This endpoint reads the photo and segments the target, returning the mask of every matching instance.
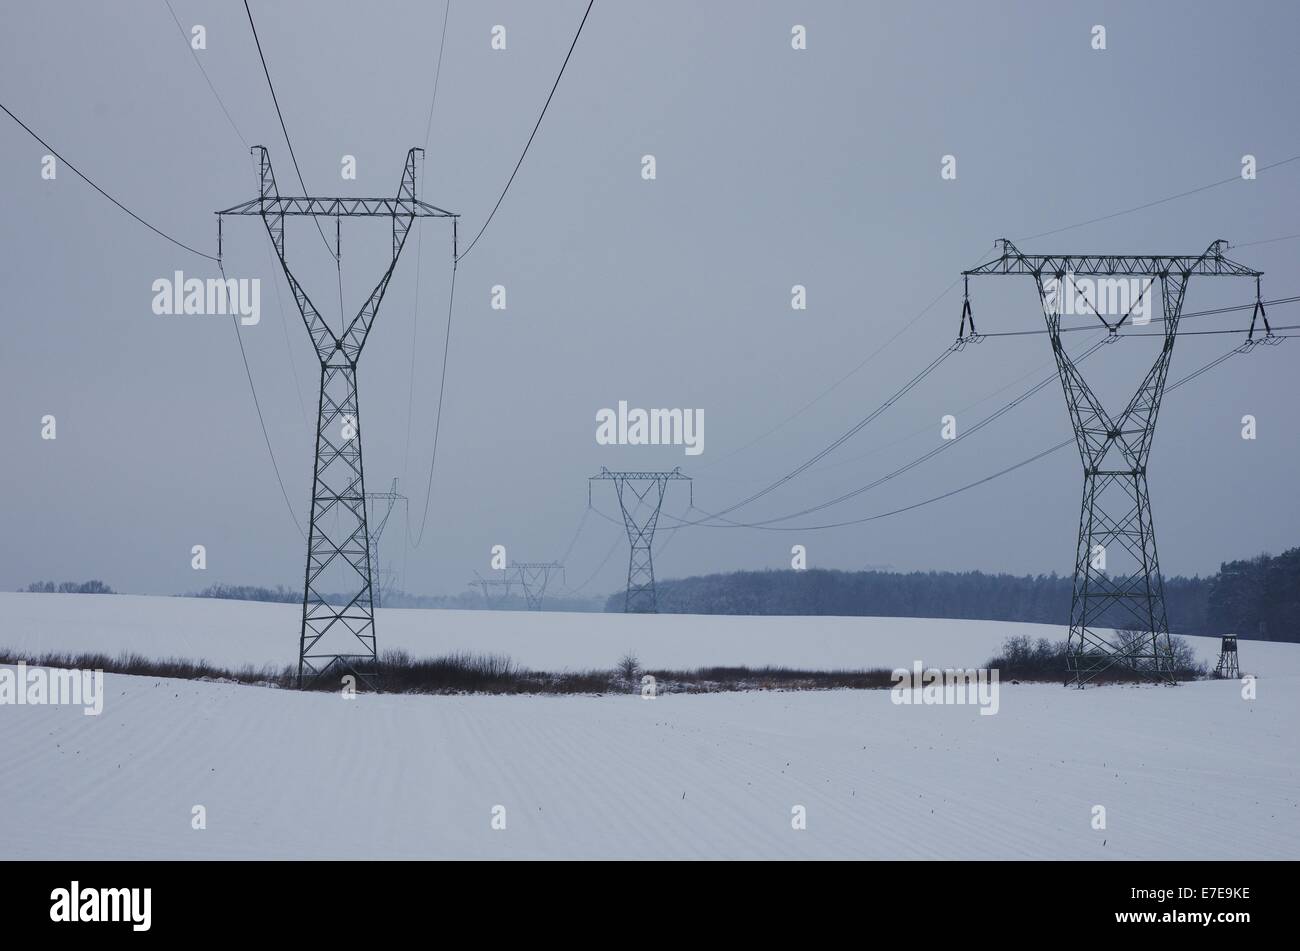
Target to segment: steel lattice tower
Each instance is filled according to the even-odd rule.
[[[366,679],[359,666],[372,665],[377,658],[370,539],[368,530],[357,391],[357,364],[413,222],[422,217],[451,218],[454,248],[456,215],[416,198],[416,155],[424,150],[413,148],[408,153],[396,198],[281,197],[266,148],[253,146],[259,164],[260,185],[258,197],[219,212],[219,258],[221,257],[220,221],[227,215],[256,215],[262,218],[319,360],[321,371],[315,458],[300,640],[298,685],[338,667]],[[319,312],[291,270],[285,252],[285,216],[332,217],[338,220],[345,217],[388,217],[392,223],[392,261],[351,322],[342,312],[337,333]],[[326,570],[341,568],[343,590],[331,592],[321,588]],[[344,603],[330,603],[329,595],[341,595]]]
[[[1076,254],[1026,255],[1002,238],[1002,255],[962,274],[966,277],[992,275],[1031,275],[1037,287],[1084,470],[1084,489],[1076,553],[1067,657],[1069,682],[1082,686],[1117,664],[1156,680],[1173,681],[1172,654],[1147,481],[1147,465],[1188,281],[1192,276],[1254,277],[1257,285],[1261,274],[1224,257],[1225,241],[1214,241],[1204,253],[1185,255]],[[1163,320],[1163,348],[1131,399],[1119,415],[1110,415],[1065,350],[1060,339],[1062,309],[1060,291],[1066,281],[1079,277],[1148,278],[1145,294],[1158,284]],[[1140,300],[1133,300],[1128,313],[1111,322],[1090,307],[1113,338]],[[1106,554],[1124,563],[1122,570],[1109,572],[1104,567]],[[963,329],[971,313],[968,298],[963,305]],[[1043,282],[1053,278],[1056,293],[1049,294]],[[1118,636],[1114,629],[1135,631],[1137,636]]]
[[[379,556],[379,542],[387,522],[397,503],[401,502],[404,507],[408,505],[408,498],[397,491],[398,480],[394,476],[389,490],[385,492],[365,492],[365,499],[370,508],[367,513],[368,544],[372,581],[377,577],[381,579],[378,585],[374,586],[373,599],[375,608],[380,607],[393,582],[393,572],[382,568]]]
[[[557,562],[518,562],[513,565],[515,579],[523,590],[528,609],[540,611],[546,591],[552,578],[557,575],[564,579],[564,566]]]
[[[504,578],[486,579],[480,576],[475,572],[476,577],[474,581],[468,582],[470,586],[479,586],[486,602],[492,608],[505,604],[510,596],[510,589],[515,580],[512,574]]]
[[[601,473],[589,479],[589,505],[590,501],[590,482],[597,480],[613,481],[631,547],[625,601],[625,613],[657,613],[657,599],[652,554],[653,539],[668,483],[672,481],[687,481],[691,486],[693,506],[693,483],[676,468],[670,471],[613,472],[602,466]],[[636,511],[640,503],[649,503],[649,512],[645,518],[637,520]]]

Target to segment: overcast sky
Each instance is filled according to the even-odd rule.
[[[1032,251],[1201,251],[1216,237],[1247,244],[1297,233],[1300,161],[1135,212],[1030,241],[1036,235],[1236,176],[1247,153],[1262,167],[1300,153],[1296,127],[1295,3],[1044,3],[597,2],[545,121],[497,216],[458,272],[442,429],[424,544],[410,551],[402,512],[389,521],[383,553],[414,593],[457,593],[501,543],[515,560],[558,559],[575,536],[598,468],[684,468],[701,509],[717,512],[782,475],[845,431],[948,345],[958,330],[959,289],[912,319],[1004,235]],[[300,585],[305,551],[275,479],[229,320],[154,315],[152,281],[173,275],[215,277],[215,265],[168,243],[115,209],[66,168],[42,180],[43,147],[0,115],[1,265],[6,336],[0,355],[5,461],[0,586],[94,576],[128,592],[179,593],[217,582]],[[225,117],[163,1],[6,4],[0,100],[109,192],[159,228],[204,251],[216,251],[216,211],[257,194],[251,143],[269,147],[283,194],[300,192],[241,4],[171,0],[182,25],[207,27],[200,59],[235,124]],[[306,187],[315,195],[395,195],[406,149],[424,144],[444,13],[442,2],[251,2]],[[1149,470],[1161,558],[1165,573],[1212,572],[1222,560],[1298,544],[1296,374],[1300,340],[1234,358],[1167,398]],[[805,544],[811,567],[1070,572],[1083,474],[1070,448],[996,481],[905,515],[828,531],[684,528],[656,562],[660,577],[789,565],[791,544]],[[453,3],[420,190],[425,200],[461,214],[461,249],[483,224],[521,152],[585,7],[583,0]],[[446,221],[423,220],[405,251],[360,366],[368,489],[399,479],[416,533],[425,506],[452,251]],[[967,348],[823,463],[731,517],[756,520],[796,511],[868,482],[935,446],[945,413],[966,427],[1053,370],[1046,337],[1026,335]],[[318,364],[257,218],[225,224],[226,271],[262,281],[262,321],[241,331],[288,499],[305,525],[312,469]],[[906,476],[790,526],[851,519],[907,505],[994,472],[1070,435],[1058,385]],[[596,445],[595,414],[617,404],[703,410],[704,448]],[[621,528],[591,513],[568,558],[568,582],[593,595],[619,589],[627,567]],[[971,288],[979,330],[1032,330],[1044,325],[1030,279],[1004,277]],[[351,317],[385,266],[386,225],[352,222],[342,228],[345,311]],[[1122,408],[1159,340],[1123,340],[1084,365],[1108,405]],[[323,313],[339,319],[335,273],[310,222],[291,223],[287,253]],[[1233,249],[1231,257],[1263,271],[1267,298],[1300,294],[1293,239]],[[1181,337],[1171,380],[1229,349],[1234,336]],[[1187,310],[1248,301],[1247,283],[1192,279]],[[661,530],[687,511],[688,494],[672,486]],[[596,483],[596,509],[617,514],[611,485]],[[1248,314],[1186,323],[1244,328]],[[208,570],[190,569],[192,545],[207,546]],[[1240,438],[1242,415],[1258,417],[1258,440]],[[1292,304],[1271,311],[1275,324],[1300,323]],[[807,310],[790,309],[792,285],[807,286]],[[357,157],[357,181],[341,180],[341,156]],[[807,50],[791,49],[792,25],[807,26]],[[956,156],[957,180],[940,179],[943,155]],[[57,440],[40,438],[44,415],[57,417]],[[1106,26],[1106,51],[1091,49],[1093,25]],[[507,288],[507,309],[489,307],[496,284]],[[506,26],[506,50],[490,49],[496,24]],[[657,178],[642,179],[644,154],[655,155]]]

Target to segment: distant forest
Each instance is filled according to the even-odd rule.
[[[657,586],[660,613],[759,615],[818,615],[924,617],[994,620],[1066,624],[1070,612],[1072,578],[1057,575],[1019,576],[977,572],[856,572],[811,569],[747,571],[660,581]],[[1243,638],[1300,642],[1300,547],[1275,556],[1261,555],[1250,559],[1225,563],[1210,577],[1169,577],[1165,579],[1166,607],[1171,633],[1197,635],[1236,634]],[[624,594],[620,591],[606,601],[606,611],[622,611]]]

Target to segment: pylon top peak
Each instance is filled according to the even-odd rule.
[[[425,151],[416,146],[408,150],[402,180],[397,197],[381,197],[377,198],[349,197],[284,196],[279,193],[270,160],[269,149],[256,144],[249,149],[258,161],[260,178],[258,197],[216,212],[217,216],[236,215],[279,215],[325,217],[375,217],[390,216],[458,218],[459,214],[425,202],[415,197],[415,156]]]

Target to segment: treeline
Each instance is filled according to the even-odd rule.
[[[295,591],[278,584],[274,589],[262,586],[244,585],[236,585],[217,583],[196,593],[186,594],[190,597],[283,603],[301,603],[303,596],[301,590]]]
[[[811,569],[734,572],[658,582],[657,589],[660,613],[922,617],[1033,622],[1062,625],[1068,622],[1073,578],[1056,575],[1019,576],[978,572],[857,572]],[[1235,633],[1244,638],[1300,641],[1300,551],[1297,547],[1278,556],[1262,555],[1249,560],[1225,563],[1217,574],[1206,578],[1177,576],[1165,578],[1166,607],[1171,633],[1197,635]],[[1101,620],[1102,626],[1131,627],[1131,619],[1118,612]],[[606,601],[606,611],[622,611],[624,595],[620,591]]]
[[[1214,631],[1264,640],[1300,641],[1300,547],[1275,556],[1263,554],[1251,559],[1224,563],[1214,578],[1208,600],[1208,626]]]
[[[114,594],[113,589],[98,579],[81,582],[66,581],[57,584],[52,581],[40,581],[29,584],[23,591],[33,593],[64,593],[87,594]]]

